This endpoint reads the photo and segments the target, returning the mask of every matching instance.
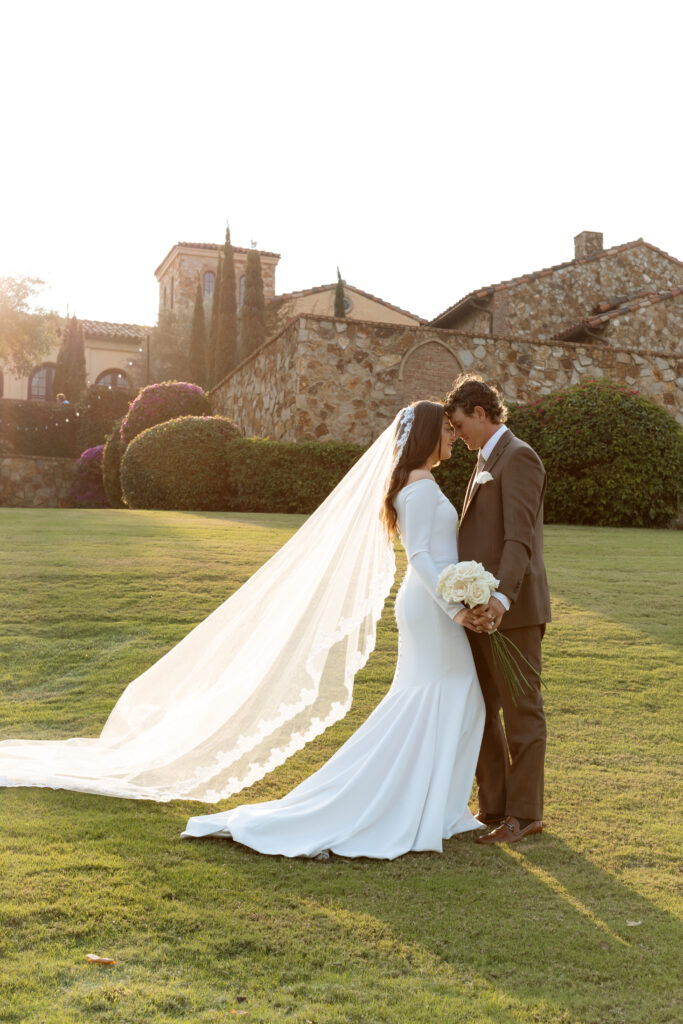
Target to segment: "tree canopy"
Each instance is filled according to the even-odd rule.
[[[53,385],[54,394],[62,393],[70,403],[78,402],[86,389],[87,381],[84,340],[82,326],[74,316],[67,321],[58,355]]]
[[[266,319],[264,290],[260,258],[258,250],[252,249],[247,253],[244,298],[240,316],[241,335],[240,358],[246,358],[266,341]]]
[[[34,366],[41,361],[42,357],[58,344],[56,315],[35,306],[32,300],[39,291],[44,282],[36,278],[7,276],[0,278],[0,364],[20,376],[28,375]]]

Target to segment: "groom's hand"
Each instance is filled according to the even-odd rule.
[[[499,628],[506,610],[501,602],[492,596],[486,605],[478,606],[474,611],[480,631],[487,632],[492,632]]]

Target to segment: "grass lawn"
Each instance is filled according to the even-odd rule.
[[[546,544],[555,618],[544,643],[548,736],[546,832],[508,849],[481,848],[467,835],[446,842],[444,855],[414,854],[391,863],[335,858],[325,863],[261,857],[228,841],[181,841],[180,833],[189,814],[210,812],[209,805],[120,800],[38,789],[0,789],[0,1021],[30,1024],[204,1022],[453,1024],[457,1022],[554,1022],[663,1024],[680,1020],[680,828],[680,622],[682,533],[551,526]],[[155,512],[0,509],[3,552],[0,574],[0,737],[55,738],[98,733],[122,688],[228,596],[292,533],[299,517]],[[386,607],[376,652],[358,680],[352,712],[271,776],[223,806],[281,795],[323,762],[370,712],[391,682],[396,638],[391,606]],[[116,958],[114,968],[92,967],[84,958],[89,951]]]

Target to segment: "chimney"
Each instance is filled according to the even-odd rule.
[[[575,253],[575,259],[581,259],[603,250],[603,233],[597,232],[583,231],[574,237]]]

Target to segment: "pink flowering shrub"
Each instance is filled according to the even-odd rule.
[[[161,423],[183,416],[207,416],[211,414],[209,399],[203,389],[197,385],[183,382],[172,381],[149,385],[142,389],[131,405],[121,424],[120,433],[121,439],[126,446],[142,431]]]
[[[104,445],[99,445],[86,449],[81,455],[77,464],[70,497],[71,507],[84,508],[108,508],[109,504],[104,488],[102,473],[102,466]]]

